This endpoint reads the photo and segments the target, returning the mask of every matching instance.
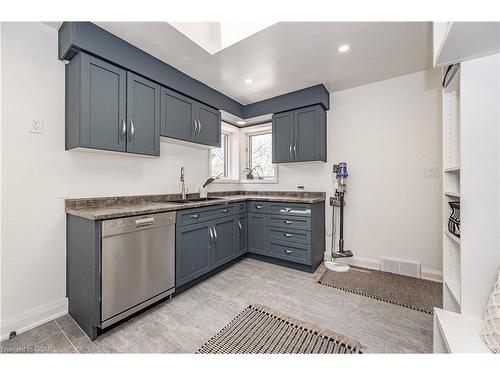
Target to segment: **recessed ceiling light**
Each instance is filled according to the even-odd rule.
[[[252,84],[253,82],[254,81],[250,78],[246,78],[244,82],[246,83],[244,84]]]
[[[350,48],[350,46],[348,44],[345,44],[341,45],[338,49],[338,50],[340,53],[344,53],[348,51]]]
[[[235,122],[239,125],[244,125],[247,123],[245,122],[247,121],[239,120]]]

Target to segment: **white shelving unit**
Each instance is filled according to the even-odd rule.
[[[460,201],[460,123],[460,71],[458,71],[448,86],[443,91],[443,106],[442,110],[443,120],[443,229],[444,234],[443,239],[443,281],[445,286],[443,289],[443,304],[444,309],[455,312],[460,313],[461,309],[461,248],[460,239],[456,236],[448,231],[448,220],[451,213],[449,202],[455,202]]]

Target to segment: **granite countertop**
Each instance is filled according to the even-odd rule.
[[[184,203],[173,203],[165,201],[180,199],[180,195],[176,194],[136,196],[69,199],[65,200],[66,213],[91,220],[100,220],[131,216],[173,211],[185,209],[232,203],[249,200],[258,201],[283,202],[294,203],[306,203],[310,204],[325,201],[327,195],[323,192],[251,192],[233,191],[231,192],[216,192],[208,194],[210,198],[219,198],[210,200]],[[197,198],[197,194],[189,194],[188,199]]]

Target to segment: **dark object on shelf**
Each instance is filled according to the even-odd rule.
[[[452,212],[449,218],[448,227],[449,232],[454,235],[460,238],[460,202],[458,201],[456,202],[449,202],[449,204],[452,210]]]

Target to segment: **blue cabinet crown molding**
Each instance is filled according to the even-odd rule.
[[[64,22],[59,29],[58,59],[63,60],[70,60],[82,51],[108,61],[128,70],[215,108],[227,112],[244,119],[290,110],[315,104],[319,104],[326,110],[330,108],[329,94],[324,85],[320,84],[250,104],[244,105],[203,83],[193,78],[109,32],[90,22]]]

